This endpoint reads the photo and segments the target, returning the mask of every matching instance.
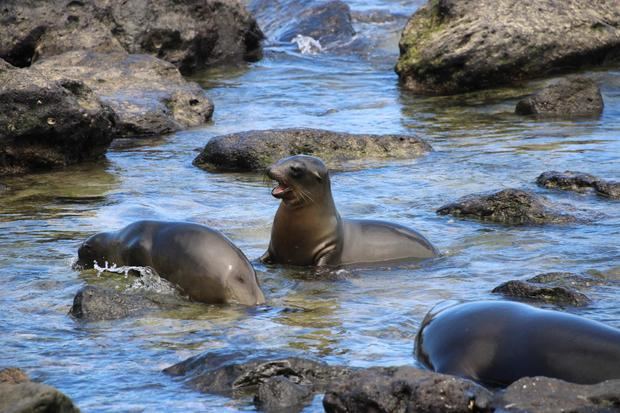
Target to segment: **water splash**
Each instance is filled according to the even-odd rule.
[[[295,43],[302,54],[309,54],[314,55],[322,52],[323,48],[319,41],[311,37],[298,34],[291,41],[291,43]]]
[[[128,290],[139,290],[153,292],[160,294],[165,294],[170,295],[181,296],[181,294],[174,284],[171,283],[158,275],[156,271],[150,267],[132,266],[118,266],[115,264],[110,264],[106,261],[103,266],[99,266],[95,260],[94,264],[94,268],[97,272],[97,276],[99,276],[104,272],[109,272],[123,274],[127,279],[129,272],[133,271],[139,274],[129,287]]]

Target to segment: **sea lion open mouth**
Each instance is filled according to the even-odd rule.
[[[278,185],[272,189],[272,196],[273,196],[280,199],[285,197],[287,193],[291,192],[293,190],[292,187],[291,187],[286,184],[282,182],[278,182]]]

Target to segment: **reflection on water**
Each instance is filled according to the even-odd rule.
[[[63,171],[2,180],[10,189],[0,197],[0,323],[3,338],[0,364],[23,367],[34,377],[66,391],[84,411],[232,411],[253,409],[249,401],[200,394],[160,372],[164,368],[201,352],[258,352],[268,350],[311,354],[330,362],[359,366],[413,364],[413,337],[426,311],[440,300],[500,299],[489,294],[492,288],[505,281],[551,271],[602,274],[617,283],[591,287],[586,293],[594,300],[591,307],[567,310],[620,327],[620,308],[617,304],[620,274],[620,204],[588,193],[580,194],[538,188],[533,181],[544,170],[580,170],[611,179],[620,180],[620,72],[593,73],[602,85],[606,108],[600,119],[569,121],[516,117],[512,112],[517,100],[540,84],[441,98],[417,97],[399,89],[392,67],[397,51],[393,26],[365,23],[357,31],[369,30],[386,47],[367,55],[339,53],[308,56],[296,53],[293,46],[268,49],[262,62],[236,69],[214,69],[198,76],[217,106],[212,124],[159,139],[115,142],[104,162],[72,167]],[[333,174],[332,187],[339,211],[343,217],[391,220],[418,229],[442,251],[442,257],[422,263],[382,268],[353,268],[341,276],[314,279],[306,270],[266,266],[255,260],[265,251],[277,203],[261,175],[211,174],[190,165],[197,152],[212,136],[245,130],[283,127],[317,127],[355,133],[414,133],[430,141],[435,151],[412,161],[364,164],[354,170]],[[177,308],[126,320],[79,323],[67,316],[74,294],[85,282],[127,289],[134,277],[70,269],[79,244],[92,233],[118,229],[138,219],[184,220],[209,225],[225,233],[254,261],[268,304],[255,309],[187,303]],[[508,227],[436,216],[436,208],[465,194],[509,187],[528,189],[597,218],[594,222],[550,227]],[[420,1],[350,1],[353,10],[390,9],[408,15]],[[321,411],[320,397],[308,410]]]

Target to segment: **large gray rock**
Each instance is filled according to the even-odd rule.
[[[54,79],[35,69],[16,69],[0,59],[0,175],[6,175],[58,168],[84,161],[98,159],[104,155],[112,140],[117,120],[112,110],[100,101],[89,87],[80,81],[60,76]]]
[[[603,99],[598,85],[592,80],[588,78],[580,76],[576,76],[563,79],[544,88],[533,95],[523,99],[517,103],[515,112],[520,115],[540,115],[574,117],[575,116],[597,116],[602,113],[604,105]]]
[[[147,55],[128,54],[124,52],[110,53],[101,53],[85,51],[74,51],[50,57],[32,66],[54,79],[71,78],[84,82],[107,104],[114,110],[118,118],[116,137],[129,137],[165,134],[186,128],[203,124],[209,120],[213,112],[213,105],[201,87],[196,83],[186,81],[175,66],[163,60]]]
[[[571,171],[558,172],[556,171],[548,171],[541,174],[536,181],[538,185],[543,187],[582,192],[589,189],[594,189],[598,195],[612,199],[620,199],[620,182],[608,181],[586,173]]]
[[[79,413],[79,410],[68,397],[53,387],[29,381],[28,376],[21,369],[11,368],[0,370],[0,412],[13,413],[37,413],[41,412],[50,413]]]
[[[595,385],[579,385],[552,378],[541,377],[521,378],[506,388],[505,392],[499,393],[495,402],[496,412],[541,413],[571,412],[608,413],[620,411],[620,380],[609,380]]]
[[[617,53],[620,47],[620,11],[617,0],[599,0],[594,8],[590,0],[541,0],[534,2],[525,2],[518,0],[432,0],[422,7],[412,16],[402,34],[400,42],[400,56],[396,69],[404,86],[419,93],[448,94],[479,89],[493,86],[604,63],[606,58]]]
[[[270,412],[288,412],[301,411],[306,403],[308,403],[313,395],[312,386],[307,384],[299,384],[284,376],[274,376],[259,384],[257,393],[254,400],[256,405],[263,411]]]
[[[454,413],[460,412],[465,413],[480,411],[489,411],[493,394],[483,387],[468,380],[448,375],[441,374],[404,366],[405,367],[372,368],[359,371],[329,388],[324,397],[323,404],[326,412],[331,413],[359,412],[422,413],[431,412]]]
[[[59,0],[4,0],[0,17],[0,57],[18,66],[28,66],[34,61],[73,50],[86,50],[102,52],[115,52],[144,53],[151,54],[175,64],[184,74],[218,62],[240,60],[255,60],[261,55],[260,42],[262,34],[254,19],[246,10],[243,4],[236,0],[190,0],[181,2],[173,0],[144,0],[87,2]]]
[[[558,211],[544,198],[522,190],[514,189],[507,189],[491,194],[476,194],[463,197],[455,202],[443,206],[437,210],[437,214],[444,215],[450,214],[456,217],[468,218],[511,225],[544,224],[559,224],[575,222],[576,217]]]
[[[130,293],[120,292],[106,288],[91,286],[86,286],[79,290],[74,298],[73,304],[69,312],[71,316],[84,321],[95,321],[116,319],[140,315],[153,310],[161,309],[164,305],[163,303],[154,301],[153,299],[137,293]]]
[[[358,135],[314,129],[274,129],[276,130],[251,131],[219,136],[210,140],[201,153],[195,159],[193,163],[200,168],[213,171],[262,171],[277,160],[291,155],[304,154],[316,156],[322,158],[330,169],[341,169],[347,161],[373,159],[398,159],[415,158],[433,149],[428,144],[418,137],[403,135]]]

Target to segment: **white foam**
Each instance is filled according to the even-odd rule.
[[[159,276],[155,270],[150,267],[132,266],[118,266],[115,264],[110,264],[106,261],[104,266],[99,266],[95,260],[94,267],[99,277],[104,272],[109,272],[123,274],[127,278],[130,271],[136,271],[141,275],[136,278],[128,289],[131,290],[143,290],[150,291],[162,294],[181,295],[175,286],[175,285]]]
[[[297,44],[298,48],[302,54],[313,54],[311,55],[317,54],[323,51],[323,48],[319,41],[311,37],[298,34],[290,42]]]

